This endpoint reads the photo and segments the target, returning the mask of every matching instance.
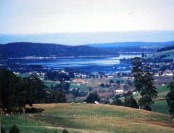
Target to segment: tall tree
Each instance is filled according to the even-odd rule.
[[[38,103],[45,102],[46,93],[47,87],[43,82],[43,81],[38,78],[37,75],[31,75],[30,77],[29,75],[30,84],[30,88],[32,92],[34,103]]]
[[[132,72],[134,79],[134,81],[133,82],[135,87],[138,92],[141,92],[141,90],[143,87],[143,70],[142,72],[143,65],[141,59],[142,58],[136,57],[135,57],[132,62]]]
[[[171,82],[168,86],[168,87],[170,90],[171,91],[167,93],[166,98],[168,105],[170,114],[172,115],[172,118],[174,118],[174,76],[173,78],[173,82]]]
[[[10,71],[4,69],[0,69],[0,103],[1,107],[4,111],[7,110],[11,110],[15,109],[18,105],[18,100],[19,100],[18,96],[16,99],[16,95],[21,92],[18,92],[18,88],[20,79],[14,74]]]
[[[155,103],[154,102],[153,100],[157,95],[156,87],[153,84],[153,75],[151,71],[151,68],[147,65],[149,64],[145,65],[143,64],[141,58],[140,58],[137,57],[133,59],[132,64],[133,65],[132,69],[132,73],[134,77],[134,85],[137,91],[140,93],[141,97],[138,102],[140,107],[144,109],[150,110],[152,109],[149,109],[151,104]]]

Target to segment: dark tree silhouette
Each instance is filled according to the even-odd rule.
[[[55,94],[55,102],[58,103],[65,103],[66,102],[66,98],[65,93],[62,89],[60,89],[56,91]]]
[[[127,92],[129,93],[125,94],[125,99],[124,106],[128,107],[137,108],[138,108],[138,105],[136,101],[133,97],[132,93],[131,92]]]
[[[64,133],[68,133],[68,130],[65,129],[61,132]]]
[[[86,99],[86,102],[89,103],[94,103],[96,101],[100,101],[100,99],[97,93],[98,92],[92,92],[91,94],[90,92]]]
[[[29,76],[31,77],[22,78],[18,77],[12,72],[4,69],[0,69],[0,104],[1,108],[5,111],[14,112],[24,107],[25,107],[26,104],[30,104],[31,105],[34,103],[38,103],[45,102],[46,92],[46,88],[47,88],[41,80],[35,75]]]

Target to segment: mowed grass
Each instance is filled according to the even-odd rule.
[[[40,104],[34,105],[34,107],[43,108],[45,109],[44,113],[31,115],[21,116],[15,116],[15,119],[19,119],[18,125],[22,128],[23,132],[27,127],[37,132],[42,132],[43,130],[50,133],[55,131],[55,129],[58,129],[58,132],[65,128],[70,132],[75,133],[92,133],[90,132],[107,133],[111,132],[114,133],[174,133],[174,124],[168,115],[157,113],[136,109],[111,105],[106,105],[84,104],[70,104]],[[5,119],[6,125],[11,125],[9,120],[8,124],[6,118]],[[23,126],[19,123],[21,118],[23,121]],[[25,120],[31,124],[31,126],[28,124],[24,124]],[[34,130],[39,129],[36,131]],[[37,126],[38,123],[38,128]],[[33,129],[32,126],[33,125]]]

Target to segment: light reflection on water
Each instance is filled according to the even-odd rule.
[[[20,60],[21,63],[31,65],[41,65],[48,68],[52,68],[56,69],[63,68],[76,68],[87,71],[93,72],[100,71],[107,72],[124,71],[130,71],[131,67],[130,64],[122,64],[120,63],[120,59],[127,58],[140,57],[140,55],[121,55],[118,57],[109,57],[103,58],[105,57],[99,58],[90,57],[78,58],[62,58],[44,59],[39,59],[41,60],[35,59],[28,59]]]
[[[140,57],[140,55],[120,55],[119,57],[115,57],[99,58],[91,58],[93,57],[89,58],[65,58],[55,59],[43,60],[45,59],[38,61],[40,62],[30,62],[26,64],[38,64],[53,67],[59,65],[63,67],[74,66],[80,66],[97,65],[111,65],[118,64],[120,63],[120,59],[127,58],[132,58],[136,56],[136,57]]]

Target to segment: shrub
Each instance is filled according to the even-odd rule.
[[[65,129],[61,132],[64,133],[68,133],[68,130]]]
[[[152,109],[148,104],[146,107],[145,105],[145,110],[150,111],[152,111]]]
[[[133,97],[129,97],[131,98],[126,98],[125,101],[124,105],[127,107],[136,108],[138,108],[138,105],[136,101]]]
[[[115,105],[122,106],[123,104],[123,102],[118,98],[114,99],[114,100],[111,104],[111,105]]]
[[[89,93],[88,97],[87,95],[86,102],[89,103],[94,103],[96,101],[100,101],[100,97],[98,96],[97,92],[91,92],[93,93]]]

